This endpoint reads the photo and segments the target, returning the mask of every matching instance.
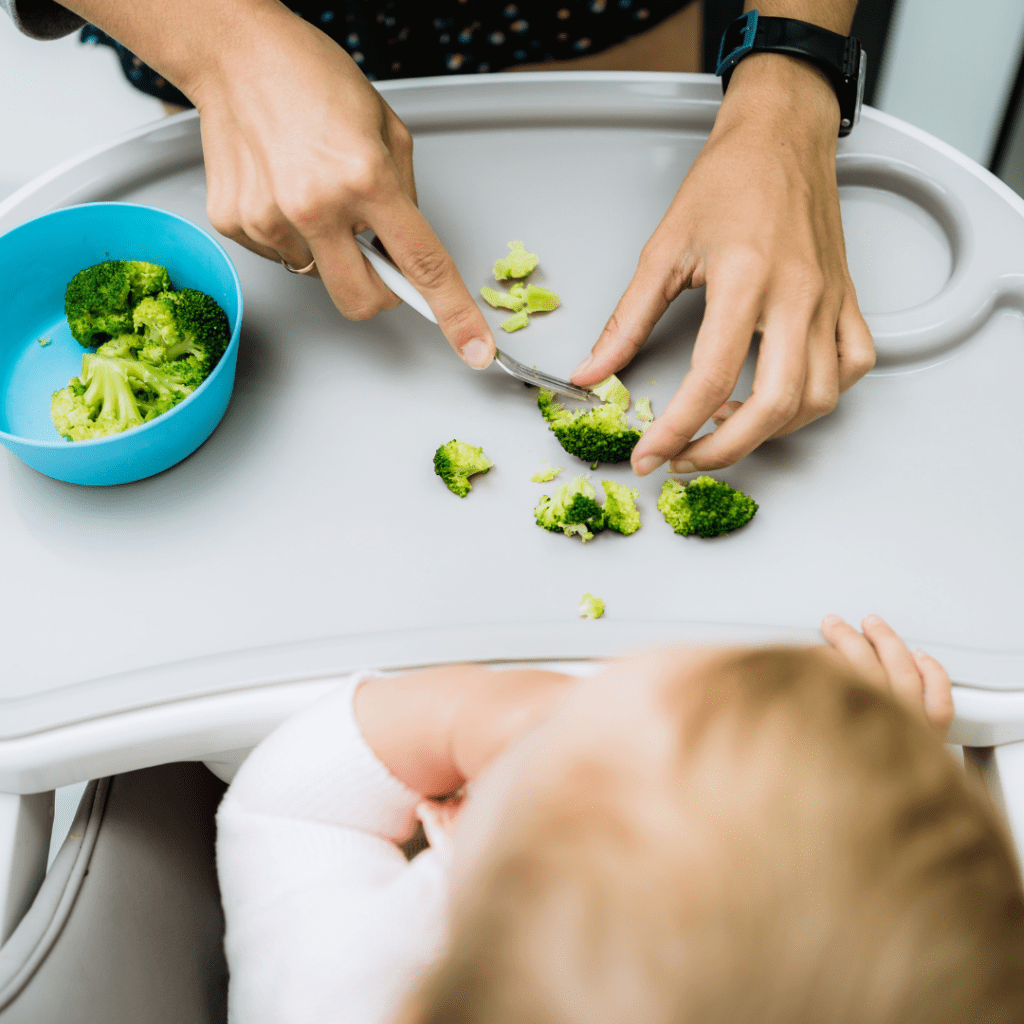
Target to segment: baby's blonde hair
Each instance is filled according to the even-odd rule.
[[[456,914],[449,949],[416,995],[416,1018],[426,1024],[746,1024],[992,1024],[1024,1020],[1024,902],[1013,848],[984,794],[977,792],[928,726],[822,649],[780,649],[729,653],[715,663],[701,685],[668,685],[663,696],[678,740],[659,793],[636,793],[633,778],[596,751],[578,762],[496,847]]]

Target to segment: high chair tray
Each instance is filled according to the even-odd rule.
[[[534,525],[536,500],[589,467],[562,452],[536,408],[536,394],[496,369],[481,373],[463,367],[436,328],[405,307],[360,324],[344,321],[318,281],[296,276],[226,241],[242,280],[246,306],[234,399],[215,434],[187,460],[155,478],[107,489],[62,484],[33,472],[11,455],[0,459],[0,542],[2,546],[0,736],[9,746],[83,723],[175,707],[202,717],[204,701],[296,680],[316,681],[359,664],[398,667],[446,660],[588,658],[667,639],[814,639],[821,616],[833,610],[855,621],[874,610],[947,664],[965,703],[986,691],[1024,690],[1024,485],[1020,468],[1024,427],[1024,203],[981,167],[924,133],[872,109],[839,146],[839,173],[850,268],[878,347],[878,368],[842,398],[838,411],[716,475],[753,496],[761,509],[743,531],[711,541],[675,536],[655,507],[665,471],[637,482],[623,463],[590,474],[638,486],[643,527],[631,538],[605,532],[586,545]],[[541,255],[536,281],[560,293],[563,307],[500,341],[516,359],[565,377],[590,348],[635,269],[637,257],[710,130],[721,93],[717,79],[696,75],[537,73],[385,83],[380,90],[415,133],[419,202],[475,293],[512,238]],[[54,169],[0,205],[0,232],[57,207],[109,198],[163,207],[209,228],[198,118],[189,112],[154,124]],[[703,308],[702,291],[680,296],[621,379],[660,414],[686,371]],[[496,466],[460,501],[433,474],[432,453],[452,437],[482,445]],[[576,611],[585,590],[607,601],[604,620],[581,622]],[[565,470],[551,485],[529,481],[546,460]],[[736,395],[750,393],[752,354]]]

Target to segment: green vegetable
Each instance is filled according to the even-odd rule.
[[[540,483],[549,482],[557,477],[562,471],[561,467],[548,466],[547,468],[539,471],[531,476],[531,481]]]
[[[524,328],[528,325],[529,319],[527,311],[523,309],[501,322],[500,326],[503,330],[510,333],[520,329]]]
[[[504,308],[518,313],[523,307],[526,301],[525,297],[516,294],[512,291],[504,292],[485,286],[480,289],[481,296],[494,308]]]
[[[468,479],[472,475],[486,472],[494,465],[485,455],[482,448],[470,445],[465,442],[454,439],[437,449],[434,456],[434,466],[435,472],[452,492],[461,497],[465,497],[472,488]]]
[[[215,367],[230,340],[230,329],[226,315],[213,298],[199,291],[185,288],[179,291],[166,291],[155,297],[143,298],[135,308],[133,316],[134,329],[144,338],[138,357],[151,364],[182,363],[180,374],[190,374],[197,387]]]
[[[757,511],[758,505],[747,495],[707,476],[701,476],[684,485],[680,480],[672,478],[665,481],[657,506],[677,534],[698,536],[708,538],[731,532],[747,524]]]
[[[112,260],[89,267],[78,273],[68,284],[65,295],[65,313],[71,333],[80,344],[87,348],[100,345],[110,339],[134,330],[132,315],[133,308],[145,296],[157,294],[170,288],[170,281],[165,268],[144,262]]]
[[[508,243],[509,254],[495,262],[493,272],[495,280],[499,281],[511,278],[516,279],[522,279],[529,275],[536,267],[540,258],[535,254],[527,252],[524,245],[521,241],[515,240]]]
[[[650,398],[645,397],[637,399],[635,406],[635,416],[645,425],[643,429],[654,420],[654,415],[651,406]]]
[[[604,512],[607,527],[621,534],[629,535],[637,531],[641,525],[639,513],[634,502],[639,495],[638,489],[628,487],[611,480],[603,480],[602,484],[605,494]]]
[[[624,412],[628,409],[630,402],[630,393],[616,376],[612,374],[591,388],[594,394],[609,404],[617,406]]]
[[[546,530],[553,532],[561,532],[570,537],[579,536],[584,543],[606,527],[604,512],[595,499],[596,492],[592,484],[583,477],[579,477],[561,486],[553,496],[543,495],[534,510],[537,524]]]
[[[621,407],[608,402],[592,410],[569,411],[554,399],[553,393],[543,389],[539,392],[538,405],[564,450],[589,463],[601,462],[614,463],[627,460],[640,437],[640,432],[630,426]]]
[[[95,354],[85,353],[80,376],[73,378],[67,387],[54,392],[51,403],[51,416],[58,433],[72,441],[95,439],[119,433],[146,422],[167,411],[194,391],[197,384],[178,375],[179,364],[153,366],[131,357],[119,354],[125,347],[115,342],[110,348],[104,344]]]
[[[39,338],[39,346],[44,347],[51,345],[51,339],[47,338]]]
[[[597,619],[603,616],[605,609],[604,601],[587,592],[583,596],[579,610],[579,616],[583,618],[593,619]]]
[[[552,291],[529,283],[525,290],[525,298],[527,311],[531,313],[552,311],[560,306],[560,300],[558,295]]]

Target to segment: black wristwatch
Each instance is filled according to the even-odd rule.
[[[809,63],[820,70],[832,85],[838,99],[840,108],[839,137],[848,136],[860,118],[866,72],[866,53],[856,38],[843,36],[807,22],[787,18],[759,17],[757,10],[752,10],[731,23],[722,36],[716,73],[722,80],[724,94],[735,66],[750,53],[763,52],[781,53]]]

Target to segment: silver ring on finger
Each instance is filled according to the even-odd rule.
[[[316,266],[316,262],[314,258],[306,267],[300,269],[292,267],[283,257],[281,260],[281,265],[290,273],[300,275],[306,275],[313,271]]]

